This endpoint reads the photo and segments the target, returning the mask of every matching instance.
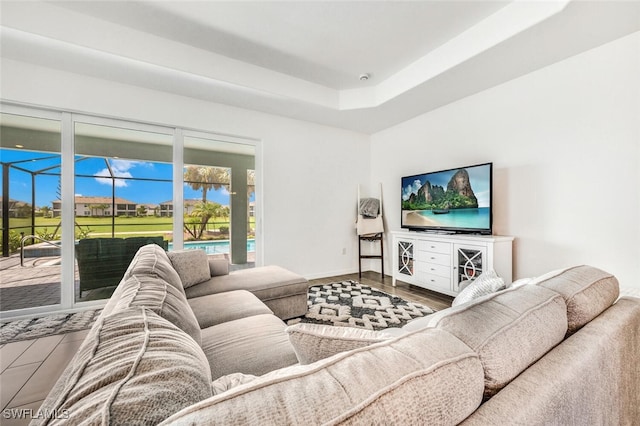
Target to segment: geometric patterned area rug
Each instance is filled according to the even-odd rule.
[[[36,318],[12,321],[0,324],[0,344],[9,343],[24,340],[33,339],[90,328],[102,309],[98,309],[72,313],[65,313],[57,314]]]
[[[424,305],[407,301],[401,298],[352,280],[344,281],[310,287],[308,294],[308,301],[309,309],[306,316],[289,320],[287,324],[292,325],[300,322],[341,326],[378,330],[393,327],[401,327],[411,320],[434,313],[434,310]]]

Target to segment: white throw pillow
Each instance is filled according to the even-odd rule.
[[[498,276],[492,269],[488,271],[484,272],[462,290],[452,302],[452,306],[459,305],[473,300],[477,298],[500,290],[505,288],[504,280]]]
[[[237,373],[233,373],[221,377],[212,382],[211,387],[212,392],[214,396],[225,392],[240,385],[251,382],[257,378],[257,376],[238,372]]]
[[[189,249],[185,250],[171,251],[166,253],[179,276],[185,289],[196,284],[209,280],[211,277],[209,264],[207,255],[204,250],[196,249]]]
[[[350,327],[342,327],[320,324],[299,323],[285,329],[289,336],[289,340],[293,346],[300,364],[309,364],[336,354],[381,342],[408,333],[398,328],[377,331]]]

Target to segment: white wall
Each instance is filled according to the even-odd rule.
[[[366,183],[369,178],[369,139],[367,135],[211,103],[36,66],[3,58],[1,87],[2,99],[36,105],[139,121],[178,126],[260,139],[263,153],[263,211],[264,264],[277,264],[312,278],[352,272],[357,269],[357,248],[354,229],[356,186],[358,182]]]
[[[631,35],[428,113],[372,136],[372,181],[383,181],[386,216],[390,229],[400,229],[400,180],[402,176],[490,161],[494,162],[494,233],[515,236],[514,255],[514,278],[536,276],[553,269],[578,264],[589,264],[616,274],[622,285],[640,291],[640,82],[640,32]]]

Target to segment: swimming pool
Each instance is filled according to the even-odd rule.
[[[190,241],[184,242],[184,249],[200,249],[204,250],[208,254],[213,254],[230,253],[230,244],[229,240],[219,240],[217,241]],[[247,242],[247,252],[255,252],[255,240],[250,238]],[[169,250],[173,249],[172,248],[172,243],[169,243]]]

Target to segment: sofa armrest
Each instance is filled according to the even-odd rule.
[[[229,275],[229,264],[227,260],[223,258],[221,259],[210,259],[208,260],[210,273],[211,277],[219,276],[224,275]]]
[[[640,351],[640,300],[636,298],[621,298],[616,303],[548,353],[522,373],[496,395],[485,403],[464,422],[464,426],[494,424],[582,424],[635,424],[640,417],[640,372],[637,355]]]

